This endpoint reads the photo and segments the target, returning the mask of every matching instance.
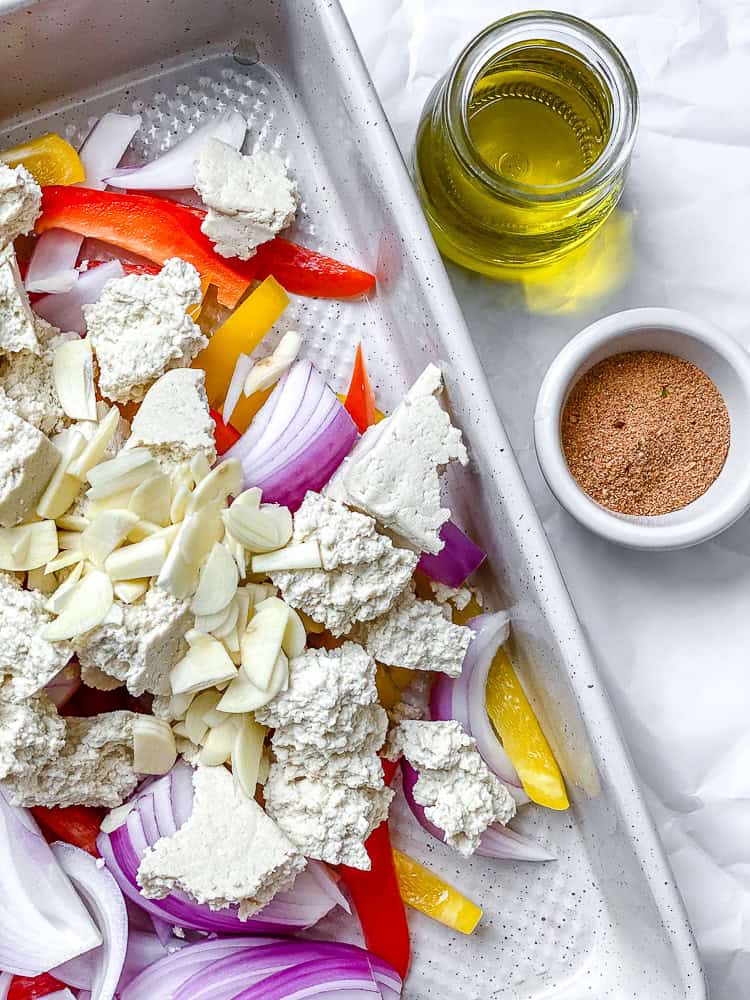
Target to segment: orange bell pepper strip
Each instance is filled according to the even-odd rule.
[[[377,282],[374,275],[325,256],[280,237],[276,237],[258,247],[255,255],[251,260],[255,270],[255,277],[260,279],[273,275],[287,291],[300,295],[338,298],[348,298],[358,296],[372,290]]]
[[[361,342],[357,349],[351,381],[345,400],[344,405],[361,433],[376,422],[376,415],[375,400],[365,363]]]
[[[15,147],[0,152],[0,161],[10,167],[23,165],[40,185],[60,184],[65,185],[76,184],[85,181],[85,168],[73,146],[56,133],[48,133]]]
[[[220,257],[200,228],[204,213],[158,197],[53,185],[43,188],[42,212],[35,225],[36,232],[40,234],[52,228],[66,229],[87,237],[100,239],[161,265],[170,257],[178,257],[194,265],[202,277],[216,286],[220,303],[234,308],[255,274],[249,263]]]
[[[32,814],[45,834],[51,834],[53,839],[58,839],[74,845],[98,858],[99,854],[96,845],[96,840],[99,833],[101,822],[107,811],[83,806],[55,807],[44,807],[38,806],[31,809]]]
[[[211,408],[209,413],[214,421],[214,437],[217,453],[221,456],[232,447],[241,436],[240,432],[233,427],[231,423],[225,423],[220,415],[215,409]]]

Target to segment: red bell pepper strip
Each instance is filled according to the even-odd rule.
[[[7,1000],[35,1000],[65,989],[65,984],[56,979],[48,973],[43,973],[35,977],[28,977],[14,976],[10,985],[7,995]]]
[[[83,187],[52,185],[43,188],[42,212],[34,227],[39,234],[51,228],[62,228],[115,245],[161,265],[169,258],[177,256],[193,264],[204,279],[216,286],[219,302],[233,309],[252,280],[273,274],[288,291],[308,295],[339,297],[356,295],[373,287],[375,280],[373,276],[285,240],[277,238],[262,246],[257,254],[248,261],[221,257],[200,228],[205,212],[149,195],[97,191]]]
[[[366,367],[361,342],[357,349],[351,381],[344,403],[346,409],[354,421],[361,434],[376,422],[374,396]]]
[[[241,436],[240,432],[238,431],[229,423],[224,422],[221,415],[215,409],[211,408],[210,413],[215,425],[214,430],[214,437],[217,451],[219,455],[225,454]]]
[[[350,266],[289,241],[281,237],[277,237],[258,247],[255,255],[249,262],[254,268],[256,278],[261,280],[271,275],[289,292],[302,295],[338,298],[351,298],[374,289],[376,279],[374,275]]]
[[[96,839],[100,831],[101,822],[107,811],[83,806],[53,807],[36,806],[31,808],[31,812],[44,833],[52,835],[53,839],[62,840],[83,849],[94,856],[99,858],[99,853],[96,847]]]
[[[136,263],[120,261],[122,267],[126,275],[155,275],[159,273],[160,267],[152,264],[144,263]],[[102,260],[89,260],[88,265],[88,271],[94,268],[110,262]]]
[[[194,265],[201,275],[217,286],[219,302],[231,308],[235,307],[254,275],[245,262],[223,258],[216,253],[210,241],[201,231],[202,213],[168,200],[148,195],[138,195],[94,190],[83,187],[52,185],[43,188],[42,213],[35,223],[35,231],[40,234],[51,228],[62,228],[115,245],[161,265],[170,257],[179,257]]]
[[[343,865],[337,866],[349,890],[360,920],[367,948],[386,961],[405,979],[410,963],[410,940],[405,908],[400,891],[394,861],[387,820],[372,832],[365,844],[371,863],[371,869],[367,871]],[[381,759],[385,784],[390,784],[399,763]]]
[[[405,908],[400,892],[394,862],[387,822],[384,821],[369,837],[365,845],[371,861],[371,868],[368,872],[340,864],[339,869],[348,888],[360,920],[367,948],[375,954],[389,963],[404,980],[408,970],[410,958],[410,940]]]

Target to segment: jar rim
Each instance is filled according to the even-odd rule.
[[[448,125],[447,131],[456,153],[465,168],[499,197],[534,203],[566,200],[586,194],[615,175],[627,164],[635,140],[639,116],[639,105],[637,85],[630,66],[621,51],[609,37],[589,22],[575,16],[552,11],[534,10],[508,16],[491,24],[471,40],[461,52],[450,72],[444,94],[444,110]],[[469,131],[467,111],[471,94],[478,79],[489,62],[513,43],[551,41],[565,45],[593,68],[606,84],[612,98],[612,128],[604,149],[587,169],[570,180],[552,185],[530,185],[508,180],[492,170],[476,150]]]

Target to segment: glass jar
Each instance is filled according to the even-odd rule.
[[[488,27],[467,45],[448,74],[434,87],[422,113],[414,150],[413,170],[422,203],[439,248],[447,257],[469,268],[493,276],[504,276],[510,269],[544,264],[556,260],[591,237],[611,213],[621,194],[637,129],[638,99],[635,81],[625,58],[607,36],[583,20],[554,12],[529,12],[502,19]]]

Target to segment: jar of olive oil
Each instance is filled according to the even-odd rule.
[[[434,88],[424,108],[415,144],[413,168],[420,197],[438,246],[447,257],[471,269],[494,276],[507,275],[512,269],[550,263],[593,236],[619,201],[634,141],[638,117],[637,89],[631,70],[617,47],[600,31],[579,18],[552,12],[530,12],[505,18],[488,27],[466,47],[451,70]]]

